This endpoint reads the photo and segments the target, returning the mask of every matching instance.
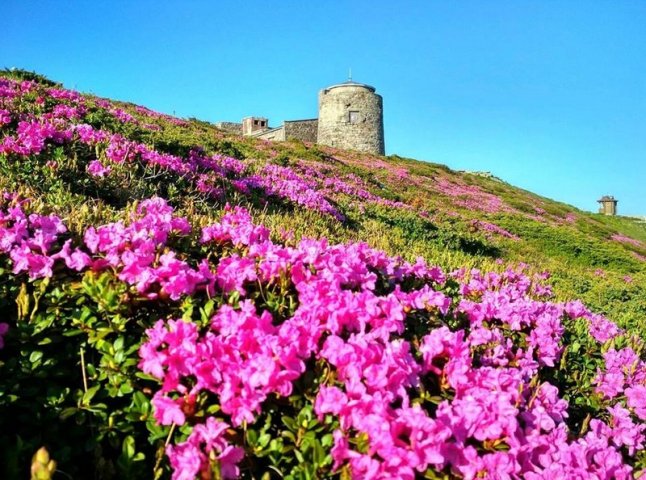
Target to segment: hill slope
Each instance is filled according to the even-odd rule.
[[[497,179],[473,174],[456,172],[444,166],[392,156],[378,157],[296,142],[274,143],[229,135],[204,122],[172,118],[135,105],[111,101],[64,90],[48,97],[37,90],[25,93],[24,114],[50,111],[52,132],[35,132],[33,142],[43,141],[45,146],[31,145],[32,152],[39,151],[38,163],[25,162],[20,170],[5,158],[0,165],[0,188],[10,190],[24,189],[25,194],[45,201],[53,211],[74,217],[80,211],[104,222],[130,202],[157,194],[169,199],[182,212],[194,212],[207,218],[220,211],[227,202],[246,205],[258,212],[269,227],[293,232],[296,238],[325,236],[332,241],[364,241],[372,246],[413,261],[418,255],[448,270],[464,267],[501,270],[495,263],[528,263],[532,269],[550,271],[558,299],[580,298],[599,311],[612,315],[621,325],[646,315],[646,224],[635,219],[594,214],[524,191]],[[86,124],[106,138],[81,138],[68,146],[56,137],[56,131],[73,124]]]
[[[497,179],[395,156],[381,157],[294,142],[274,143],[226,134],[206,122],[173,118],[143,107],[73,92],[28,71],[0,72],[0,347],[0,461],[3,478],[22,477],[33,451],[46,444],[63,473],[74,478],[191,478],[453,478],[552,478],[628,478],[645,468],[646,374],[643,339],[646,334],[646,225],[634,219],[593,215],[514,187]],[[49,478],[52,468],[43,452],[32,462],[40,478]]]

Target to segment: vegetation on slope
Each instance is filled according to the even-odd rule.
[[[349,303],[332,304],[363,316],[354,294],[362,291],[371,302],[399,301],[408,321],[402,332],[395,321],[392,339],[376,336],[378,318],[369,318],[363,327],[353,324],[300,334],[303,339],[341,338],[355,347],[355,333],[366,328],[374,348],[392,349],[399,335],[413,356],[395,357],[411,368],[398,388],[382,408],[380,422],[394,424],[398,415],[418,412],[398,404],[405,399],[434,415],[438,406],[457,409],[462,394],[487,397],[484,390],[470,390],[421,348],[424,342],[454,342],[455,351],[441,361],[460,359],[474,388],[481,388],[490,364],[509,370],[528,394],[515,399],[519,422],[531,429],[526,416],[534,415],[532,395],[548,395],[548,381],[570,405],[567,418],[555,398],[544,402],[554,424],[537,438],[557,444],[548,434],[553,428],[567,437],[559,447],[575,450],[589,448],[592,422],[628,425],[624,412],[642,419],[636,397],[646,373],[638,358],[644,346],[633,334],[644,335],[646,227],[634,219],[589,214],[515,188],[496,179],[454,172],[446,167],[397,157],[377,157],[296,142],[274,143],[228,135],[201,121],[176,119],[136,106],[72,92],[27,72],[4,72],[0,85],[0,190],[5,191],[0,226],[14,229],[25,221],[25,238],[13,239],[0,256],[0,306],[9,326],[2,355],[1,395],[7,476],[16,476],[42,442],[50,446],[63,471],[74,476],[143,477],[168,472],[166,452],[176,473],[189,468],[181,452],[190,452],[204,476],[240,471],[245,476],[308,478],[331,474],[360,476],[369,467],[393,479],[394,471],[375,452],[375,433],[357,419],[312,403],[329,392],[352,396],[350,374],[330,350],[315,340],[306,350],[272,355],[291,359],[280,367],[291,380],[290,387],[259,381],[252,392],[261,400],[247,411],[226,402],[222,386],[200,378],[204,370],[174,372],[164,359],[172,339],[160,341],[161,357],[138,353],[142,343],[173,334],[175,319],[191,320],[201,330],[189,333],[193,347],[182,345],[186,365],[197,348],[211,348],[208,327],[224,311],[229,304],[239,313],[252,301],[258,314],[270,312],[276,324],[289,325],[330,299],[306,296],[295,268],[310,251],[335,261],[312,270],[345,280],[324,287]],[[459,454],[442,450],[442,458],[412,462],[403,446],[388,453],[430,478],[467,477],[477,470],[537,468],[529,458],[538,446],[507,426],[505,441],[493,430],[462,441],[446,424],[447,445],[460,445]],[[231,240],[242,228],[272,236],[271,253],[291,260],[266,278],[244,270],[244,260],[269,263],[269,253],[252,253],[263,242]],[[600,320],[586,309],[548,304],[538,273],[551,271],[556,302],[582,298],[591,310],[605,314],[628,331],[623,333],[604,321],[606,334],[595,331]],[[621,351],[635,369],[614,392],[596,370],[612,372],[612,351]],[[501,351],[471,343],[461,358],[459,332],[483,329],[500,336]],[[227,421],[227,440],[218,435],[218,459],[203,457],[199,424],[218,430]],[[604,454],[641,469],[644,459],[635,444],[606,445]],[[123,265],[127,251],[141,256],[140,235],[156,235],[163,232],[146,265]],[[40,214],[55,215],[66,228],[54,226],[47,244],[58,253],[32,253],[44,227]],[[515,298],[532,313],[522,327],[515,326],[516,309],[499,305]],[[474,310],[490,301],[495,312],[485,325],[474,325]],[[580,467],[607,479],[629,472],[618,467],[612,471],[593,463]],[[216,223],[215,248],[199,242],[199,229]],[[99,225],[108,225],[118,248],[93,239]],[[282,331],[266,326],[250,335],[280,342]],[[455,275],[446,281],[416,261],[418,257]],[[370,277],[346,278],[345,263],[370,271]],[[260,227],[254,227],[240,210],[233,215],[227,204],[245,206]],[[323,238],[346,247],[311,246],[304,238]],[[249,373],[220,363],[210,367],[237,375]],[[629,441],[639,443],[641,424],[636,420]],[[365,377],[372,402],[355,408],[375,408],[375,393]],[[380,250],[403,258],[376,261]],[[482,278],[473,268],[506,274]],[[552,352],[536,347],[536,335],[551,346]],[[527,263],[524,275],[506,270]],[[213,268],[213,291],[204,286]],[[514,450],[512,439],[524,446],[523,455]],[[544,311],[552,318],[549,328],[542,324]],[[155,196],[164,198],[168,205],[145,200]],[[160,319],[165,320],[155,331],[144,332]],[[64,251],[62,244],[68,239],[75,250]],[[349,243],[364,241],[375,251]],[[494,394],[496,405],[506,403]],[[221,227],[230,218],[234,226]]]

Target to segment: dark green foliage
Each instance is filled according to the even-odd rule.
[[[0,70],[0,76],[10,78],[21,81],[33,81],[48,87],[61,87],[62,85],[49,79],[45,76],[41,74],[23,69],[15,68],[5,68]]]

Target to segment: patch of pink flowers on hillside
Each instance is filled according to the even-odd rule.
[[[637,240],[627,236],[619,234],[613,234],[611,237],[612,240],[618,242],[632,245],[636,247],[644,247],[644,246],[643,242]]]
[[[118,123],[153,130],[161,130],[159,119],[178,125],[187,125],[184,121],[137,106],[131,112],[104,99],[89,99],[75,92],[56,88],[45,89],[32,82],[17,82],[2,78],[0,92],[0,127],[7,126],[0,137],[0,153],[21,157],[42,154],[51,146],[79,143],[91,147],[96,153],[96,158],[89,161],[85,169],[94,178],[110,177],[114,166],[138,163],[154,170],[165,170],[191,182],[199,192],[210,198],[221,199],[224,195],[224,185],[244,195],[259,194],[323,213],[340,221],[346,219],[332,200],[344,195],[349,196],[353,205],[362,211],[368,203],[413,210],[410,205],[387,199],[370,192],[365,181],[353,174],[340,175],[335,168],[302,162],[290,167],[271,164],[252,167],[253,162],[245,162],[223,155],[206,155],[197,147],[184,157],[161,152],[148,145],[132,141],[118,133],[97,129],[90,125],[90,114],[97,111],[112,116]],[[42,89],[41,101],[26,108],[34,99],[24,96]],[[331,173],[322,173],[331,169]]]
[[[191,235],[191,226],[160,198],[143,201],[129,220],[87,229],[82,245],[73,245],[59,217],[24,213],[25,203],[8,194],[0,211],[0,252],[8,256],[15,272],[38,278],[52,276],[55,268],[111,270],[141,296],[177,300],[203,290],[210,295],[238,295],[238,305],[223,304],[212,317],[206,330],[182,320],[160,320],[152,327],[140,349],[140,369],[161,381],[152,401],[156,420],[163,425],[186,425],[190,405],[206,392],[217,397],[224,418],[211,416],[197,421],[187,439],[166,449],[176,478],[194,478],[217,458],[223,478],[237,478],[243,449],[232,443],[226,429],[254,422],[268,396],[289,397],[311,358],[326,362],[336,374],[321,384],[313,406],[320,418],[329,415],[338,420],[331,452],[335,468],[348,467],[353,478],[414,478],[417,471],[449,471],[460,478],[544,478],[556,475],[565,478],[631,478],[631,468],[625,463],[623,449],[631,456],[644,448],[646,367],[633,349],[608,350],[595,380],[599,394],[609,399],[608,422],[592,418],[588,432],[579,437],[567,429],[568,405],[551,383],[536,380],[541,370],[555,367],[562,357],[563,319],[585,319],[591,335],[600,343],[609,342],[622,333],[612,322],[587,310],[580,302],[561,304],[546,301],[551,291],[520,271],[508,270],[502,273],[456,272],[450,276],[460,283],[459,297],[453,300],[441,291],[447,276],[420,260],[413,265],[362,244],[330,245],[324,240],[303,239],[292,247],[271,242],[267,228],[254,224],[248,212],[238,207],[228,210],[219,222],[202,228],[202,242],[221,256],[189,263],[168,247],[170,237]],[[246,296],[249,288],[259,284],[269,288],[282,282],[291,284],[298,300],[293,314],[280,321]],[[412,317],[422,315],[441,324],[414,343],[403,335]],[[449,395],[433,408],[411,400],[430,382]],[[468,320],[468,328],[453,330],[442,323],[457,314]],[[358,434],[367,437],[368,450],[357,450],[352,441]],[[487,450],[484,445],[499,445],[501,449]]]
[[[197,293],[225,299],[204,326],[180,319],[160,319],[148,331],[139,351],[139,369],[160,381],[153,398],[154,418],[160,425],[185,425],[186,438],[165,448],[176,480],[205,475],[216,461],[223,478],[238,478],[244,450],[227,431],[255,422],[268,398],[288,397],[312,360],[326,365],[330,372],[311,399],[317,416],[335,421],[331,456],[336,470],[346,469],[353,479],[413,479],[429,470],[461,478],[526,479],[564,478],[627,479],[634,475],[628,461],[643,449],[646,417],[646,368],[638,353],[642,339],[620,348],[613,343],[623,332],[605,317],[591,313],[579,301],[563,304],[549,301],[550,289],[519,269],[496,273],[458,271],[448,275],[422,261],[408,263],[359,242],[332,246],[324,239],[303,239],[291,246],[272,242],[267,227],[255,224],[247,210],[229,207],[220,220],[199,231],[205,258],[187,258],[172,248],[172,239],[198,234],[161,197],[144,200],[126,220],[88,228],[76,242],[58,216],[28,213],[28,203],[11,194],[0,200],[0,254],[15,274],[33,279],[50,278],[58,272],[112,272],[134,295],[144,299],[177,302]],[[89,101],[75,92],[50,88],[45,94],[60,105],[35,115],[13,113],[26,94],[38,91],[35,83],[0,80],[0,153],[15,159],[74,141],[94,148],[98,156],[86,165],[90,175],[105,178],[135,162],[187,178],[207,197],[221,198],[223,183],[243,194],[257,192],[340,219],[344,218],[306,164],[296,169],[270,165],[254,172],[246,162],[194,149],[185,157],[168,154],[82,122],[87,111],[101,107],[119,123],[155,122],[155,116],[142,107],[129,113],[104,100]],[[542,375],[562,361],[564,323],[574,320],[586,323],[590,336],[605,347],[594,382],[597,394],[608,404],[606,419],[592,418],[584,434],[568,430],[568,403]],[[500,199],[474,186],[453,184],[439,178],[435,188],[461,206],[490,214],[512,211]],[[290,293],[293,310],[283,317],[264,308],[252,292],[276,291],[281,285]],[[348,177],[326,183],[323,188],[367,201],[376,201],[364,185]],[[190,418],[191,405],[204,398],[217,399],[220,411],[204,418]],[[420,319],[429,327],[418,339],[410,331]],[[506,237],[500,226],[479,223],[480,228]],[[6,324],[0,324],[0,342],[11,339]],[[428,399],[429,388],[442,394]],[[44,97],[33,108],[46,108]],[[365,449],[354,441],[365,437]]]
[[[503,202],[499,197],[483,190],[476,185],[470,185],[462,183],[454,183],[442,177],[436,177],[433,182],[432,187],[444,195],[455,198],[454,203],[457,205],[467,209],[488,213],[513,212],[514,210]]]

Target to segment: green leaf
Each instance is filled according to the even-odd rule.
[[[113,348],[115,352],[119,352],[119,351],[123,350],[124,341],[124,337],[123,336],[119,336],[115,341],[113,344]]]
[[[89,388],[83,395],[81,402],[84,405],[90,405],[90,403],[93,397],[94,397],[101,387],[101,385],[99,384]]]
[[[298,426],[295,419],[292,418],[287,416],[281,416],[281,421],[287,428],[293,432],[295,432],[298,430]]]
[[[42,358],[43,357],[43,353],[42,351],[38,351],[36,350],[31,353],[29,357],[30,362],[35,363],[39,362]]]
[[[271,437],[268,433],[264,433],[259,436],[258,441],[258,443],[257,441],[258,446],[264,449],[268,444],[271,439]]]
[[[125,456],[126,458],[131,459],[134,457],[135,453],[135,441],[133,437],[129,435],[123,440],[122,447],[122,452]]]
[[[59,415],[60,420],[64,420],[70,417],[78,412],[78,408],[74,407],[70,407],[63,409]]]

